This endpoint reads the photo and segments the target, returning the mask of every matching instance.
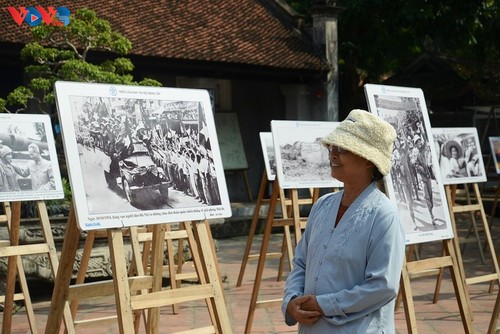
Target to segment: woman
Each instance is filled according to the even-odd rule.
[[[344,121],[339,124],[334,131],[321,140],[330,152],[331,176],[344,183],[343,190],[322,196],[311,209],[306,229],[296,248],[292,270],[287,279],[282,306],[285,322],[289,325],[299,324],[299,333],[394,333],[394,309],[405,250],[404,232],[399,220],[396,206],[377,187],[377,181],[389,173],[394,142],[396,135],[394,128],[388,123],[367,111],[353,110]]]
[[[449,140],[445,145],[445,149],[448,154],[449,162],[448,166],[448,170],[445,176],[447,178],[466,177],[465,170],[465,166],[466,166],[464,158],[462,156],[462,148],[459,143],[454,140]]]

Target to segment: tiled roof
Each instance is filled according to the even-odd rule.
[[[312,47],[298,32],[282,23],[258,0],[181,0],[99,1],[35,1],[22,4],[18,1],[0,0],[1,6],[0,28],[2,32],[0,38],[1,42],[25,43],[31,40],[30,27],[25,23],[20,27],[15,23],[7,10],[7,6],[65,6],[72,12],[80,8],[88,8],[94,10],[99,17],[109,21],[113,30],[120,32],[132,42],[133,47],[130,53],[136,55],[160,57],[175,60],[183,60],[226,63],[236,65],[254,65],[278,69],[320,71],[326,70],[326,63],[312,51]]]

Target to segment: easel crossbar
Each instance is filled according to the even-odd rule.
[[[482,205],[480,204],[470,204],[468,205],[464,205],[456,206],[456,205],[452,207],[453,212],[456,213],[471,212],[476,211],[480,211],[482,207]]]
[[[168,240],[185,239],[188,237],[187,232],[184,230],[179,230],[177,231],[165,231],[165,236],[164,240]],[[143,242],[152,241],[152,232],[146,232],[142,233],[138,233],[138,240],[139,242]]]
[[[480,276],[469,278],[468,277],[465,281],[467,285],[475,284],[477,283],[488,282],[496,280],[498,280],[499,277],[498,274],[494,273],[495,274],[491,274]]]
[[[255,308],[263,308],[269,306],[280,306],[282,302],[283,299],[281,298],[279,299],[274,299],[258,301],[256,303]]]
[[[24,300],[24,295],[21,293],[17,293],[13,295],[15,296],[14,297],[13,300],[15,301]],[[3,295],[1,296],[0,297],[0,303],[4,303],[5,301],[5,296]]]
[[[427,270],[446,267],[453,266],[453,259],[449,256],[446,256],[438,258],[432,258],[426,259],[407,262],[408,274],[412,275],[420,273]]]
[[[70,301],[76,299],[81,299],[94,298],[96,297],[113,295],[115,293],[114,288],[114,280],[107,280],[105,281],[93,282],[71,285],[73,286],[69,286],[69,290],[67,299]],[[154,280],[152,276],[136,276],[134,277],[129,277],[128,280],[130,291],[138,291],[144,289],[151,289],[153,285],[153,280]]]
[[[50,249],[47,243],[43,244],[24,245],[12,246],[8,246],[0,249],[0,257],[20,256],[27,255],[36,254],[49,253]]]
[[[74,321],[74,327],[79,329],[84,328],[93,327],[104,326],[117,323],[116,322],[118,317],[119,316],[116,315],[112,316],[83,320],[80,320]]]
[[[211,298],[215,295],[212,284],[206,284],[197,286],[173,289],[174,290],[166,290],[149,293],[145,295],[137,295],[131,297],[131,305],[133,310],[138,310],[158,307],[180,303]]]

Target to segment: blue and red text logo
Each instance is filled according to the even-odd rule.
[[[50,25],[57,26],[67,26],[70,22],[70,11],[65,7],[55,7],[50,6],[45,9],[45,8],[41,6],[31,7],[20,7],[16,8],[11,6],[7,7],[7,8],[15,22],[20,26],[24,22],[33,27],[40,25],[42,22],[48,26]]]

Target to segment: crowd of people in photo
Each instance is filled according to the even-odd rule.
[[[392,125],[395,126],[398,136],[395,142],[393,154],[393,167],[391,170],[391,175],[394,180],[395,190],[399,197],[399,202],[405,204],[412,220],[413,229],[416,231],[425,226],[420,221],[431,222],[432,226],[436,228],[444,223],[437,219],[434,213],[434,203],[432,186],[436,179],[432,162],[430,142],[428,135],[424,129],[420,119],[416,117],[417,113],[405,113]],[[425,205],[429,213],[429,219],[416,220],[414,210],[416,201],[422,201]]]
[[[167,111],[157,104],[154,111],[146,108],[147,104],[137,100],[124,101],[118,108],[111,107],[101,100],[89,100],[85,103],[84,117],[80,117],[77,128],[77,141],[86,148],[93,150],[99,149],[111,158],[113,164],[129,155],[140,146],[144,148],[157,166],[162,168],[169,180],[172,188],[194,198],[200,203],[206,205],[220,205],[221,201],[217,181],[216,169],[210,147],[210,141],[203,132],[204,122],[199,120],[198,106],[178,105],[178,109]]]

